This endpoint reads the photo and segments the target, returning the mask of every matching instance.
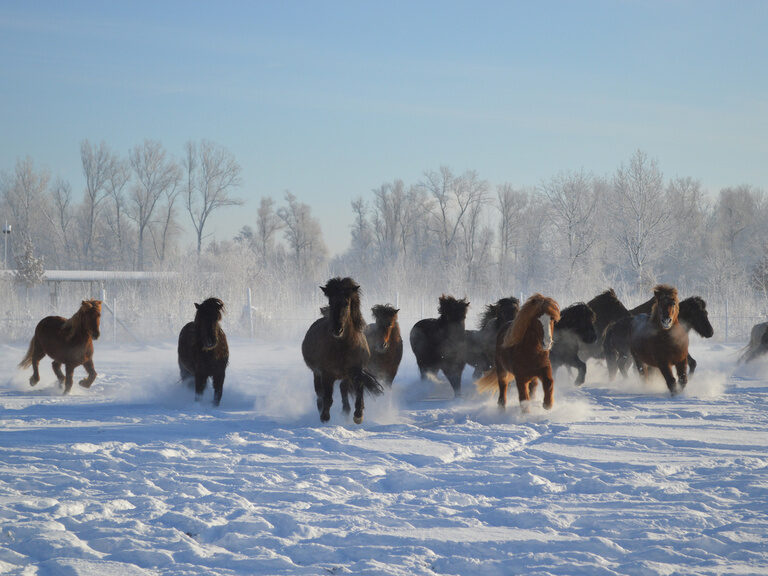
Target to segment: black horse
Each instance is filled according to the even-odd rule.
[[[314,384],[321,421],[325,422],[330,419],[330,408],[333,402],[333,388],[336,380],[341,380],[342,404],[345,413],[351,410],[346,396],[352,387],[356,395],[354,423],[362,423],[364,407],[363,392],[367,390],[375,394],[381,394],[384,388],[365,368],[370,358],[370,352],[364,333],[365,323],[360,310],[360,287],[353,279],[336,277],[320,288],[328,298],[329,306],[323,310],[323,316],[310,326],[302,343],[302,352],[305,363],[313,372]]]
[[[575,384],[580,386],[584,383],[587,369],[586,363],[580,359],[578,352],[581,347],[595,343],[598,337],[595,325],[596,315],[586,303],[576,303],[562,310],[559,321],[554,326],[553,344],[550,353],[550,362],[554,373],[560,365],[564,365],[578,368],[578,374]]]
[[[768,322],[763,322],[754,325],[751,330],[750,341],[743,350],[739,361],[743,363],[752,361],[761,356],[768,354]]]
[[[464,299],[458,300],[451,296],[442,295],[439,299],[439,317],[435,319],[422,319],[414,325],[410,333],[410,344],[416,358],[422,379],[426,378],[428,373],[437,373],[440,369],[446,375],[456,396],[460,395],[462,371],[465,365],[466,344],[465,329],[465,320],[469,302]]]
[[[214,397],[214,405],[218,406],[221,400],[226,368],[228,364],[229,354],[226,336],[219,324],[224,310],[224,303],[219,298],[209,298],[201,304],[195,303],[196,312],[194,321],[185,325],[180,332],[178,342],[178,362],[182,381],[194,379],[196,401],[201,398],[209,377],[213,379]]]
[[[365,328],[365,334],[371,355],[368,365],[367,370],[383,383],[391,386],[399,367],[403,352],[403,347],[397,315],[399,310],[389,305],[376,305],[371,308],[375,321]]]
[[[494,364],[496,344],[496,336],[500,328],[515,319],[520,306],[518,298],[510,297],[500,299],[496,303],[487,305],[481,319],[479,330],[466,330],[466,363],[474,367],[473,377],[477,379],[485,372],[493,368]]]
[[[655,298],[651,299],[631,310],[632,317],[622,319],[608,326],[604,334],[603,347],[609,374],[611,381],[615,376],[618,369],[626,379],[628,374],[629,366],[632,361],[630,350],[630,338],[632,322],[632,318],[640,314],[651,314],[652,309]],[[698,296],[693,296],[680,301],[679,308],[678,321],[687,333],[692,329],[702,337],[709,338],[713,336],[714,330],[709,320],[705,300]],[[688,353],[688,374],[692,376],[698,364]]]

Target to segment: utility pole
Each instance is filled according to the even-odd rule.
[[[6,218],[5,225],[2,231],[4,239],[4,269],[8,269],[7,260],[7,247],[8,237],[12,231],[12,226],[8,224],[7,220]]]

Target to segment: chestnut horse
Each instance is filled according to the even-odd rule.
[[[428,373],[436,373],[441,369],[449,381],[456,396],[460,395],[462,374],[465,364],[466,347],[465,322],[469,302],[465,299],[459,300],[451,296],[442,295],[439,299],[439,319],[422,319],[413,326],[410,333],[410,342],[422,379],[426,378]]]
[[[194,379],[196,401],[200,401],[210,376],[213,383],[214,395],[213,404],[219,406],[222,396],[226,369],[229,358],[228,343],[224,332],[219,324],[225,304],[218,298],[209,298],[200,304],[195,303],[196,312],[194,321],[186,324],[180,332],[178,342],[178,362],[182,381]]]
[[[639,314],[632,319],[630,331],[630,350],[639,371],[646,378],[648,374],[648,367],[653,366],[660,370],[672,395],[676,395],[679,391],[676,386],[676,381],[671,369],[673,365],[677,372],[677,383],[682,391],[687,383],[688,333],[679,321],[679,305],[677,291],[673,286],[661,284],[654,287],[654,301],[651,314]]]
[[[367,366],[368,371],[384,384],[391,386],[396,375],[403,355],[403,347],[397,315],[399,310],[389,305],[375,305],[371,309],[375,322],[368,325],[365,329],[365,335],[369,348],[371,356]]]
[[[530,399],[540,379],[544,392],[544,407],[548,409],[553,406],[553,380],[549,354],[553,341],[554,323],[560,320],[560,312],[556,301],[540,294],[533,294],[520,309],[515,320],[500,330],[497,339],[495,362],[495,370],[489,371],[475,384],[480,392],[490,391],[498,387],[499,393],[498,403],[501,408],[506,406],[507,387],[511,379],[515,379],[522,408],[527,412]]]
[[[60,384],[64,384],[64,394],[69,393],[73,384],[73,373],[76,366],[83,365],[89,375],[78,382],[82,386],[89,389],[97,375],[93,363],[93,341],[99,338],[100,332],[99,328],[102,302],[98,300],[84,300],[76,313],[69,319],[58,316],[48,316],[38,323],[26,354],[18,368],[33,367],[33,373],[28,382],[33,386],[40,382],[39,362],[46,354],[53,359],[52,366]],[[61,370],[62,363],[65,367],[66,375]]]
[[[302,352],[305,363],[313,373],[318,409],[322,423],[330,420],[330,409],[333,402],[333,388],[336,380],[341,380],[343,411],[350,412],[350,406],[346,400],[349,389],[353,386],[356,396],[354,422],[358,424],[363,420],[364,403],[363,394],[365,390],[379,395],[384,391],[378,380],[365,370],[370,358],[370,352],[364,333],[365,323],[360,310],[360,287],[353,279],[336,277],[320,287],[329,300],[329,306],[323,310],[323,316],[310,326],[302,343]]]
[[[603,347],[609,374],[611,381],[615,377],[617,370],[621,370],[622,376],[627,377],[630,358],[630,334],[632,321],[632,317],[619,320],[609,325],[604,334]],[[692,296],[679,302],[679,321],[688,333],[692,328],[696,333],[705,338],[713,337],[714,330],[709,320],[705,301],[700,296]],[[634,315],[642,313],[651,313],[655,298],[653,298],[630,311]],[[688,359],[689,376],[694,374],[697,364],[694,358],[689,354]]]

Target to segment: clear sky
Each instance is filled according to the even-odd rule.
[[[217,238],[230,237],[244,224],[251,223],[261,195],[279,198],[286,189],[314,207],[332,253],[348,245],[351,199],[396,178],[415,183],[425,170],[448,164],[456,173],[472,168],[493,184],[534,185],[562,170],[584,169],[609,175],[638,148],[657,159],[666,176],[694,176],[713,194],[724,186],[748,183],[768,190],[768,1],[447,2],[323,1],[243,1],[60,2],[4,0],[0,5],[0,170],[11,171],[18,157],[31,156],[38,167],[69,180],[78,195],[84,186],[78,150],[81,140],[104,141],[122,155],[146,138],[156,139],[179,158],[186,140],[210,139],[230,149],[243,167],[245,207],[223,212],[215,221]]]

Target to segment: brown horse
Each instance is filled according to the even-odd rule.
[[[365,323],[360,310],[360,287],[350,278],[336,278],[329,280],[321,289],[328,298],[329,304],[322,317],[314,322],[308,330],[302,343],[302,352],[305,363],[313,372],[314,384],[321,421],[325,422],[330,419],[330,408],[333,402],[333,388],[336,380],[341,380],[343,410],[349,413],[350,407],[346,399],[349,388],[354,387],[356,395],[354,423],[362,423],[364,406],[363,395],[365,390],[379,395],[384,391],[378,380],[365,370],[370,358],[370,352],[364,333]]]
[[[544,407],[548,409],[553,406],[553,380],[549,354],[553,341],[554,324],[560,320],[560,310],[554,299],[537,294],[533,294],[520,309],[514,321],[500,330],[497,339],[495,362],[495,370],[489,371],[475,384],[480,392],[491,391],[498,386],[499,394],[498,403],[501,408],[506,406],[507,387],[511,379],[515,379],[522,408],[527,412],[530,399],[540,379],[544,390]]]
[[[391,386],[396,375],[403,355],[403,345],[397,315],[399,310],[389,305],[375,305],[371,309],[375,322],[368,325],[365,329],[365,335],[369,348],[371,356],[366,369],[382,383]]]
[[[194,321],[186,324],[180,332],[178,342],[178,362],[182,381],[194,379],[196,402],[201,399],[209,377],[213,380],[214,397],[213,404],[219,406],[222,396],[226,369],[229,358],[228,344],[224,331],[219,325],[225,305],[219,298],[209,298],[200,304],[195,303],[196,312]]]
[[[48,316],[38,323],[26,354],[18,367],[23,368],[33,367],[33,373],[28,382],[33,386],[40,382],[39,362],[46,354],[53,359],[52,366],[60,385],[64,383],[64,394],[69,393],[73,384],[73,373],[76,366],[83,365],[89,375],[78,382],[82,386],[89,389],[97,375],[93,363],[93,341],[99,338],[100,333],[99,328],[102,302],[98,300],[84,300],[77,312],[69,319],[58,316]],[[62,363],[65,367],[66,375],[61,370]]]
[[[679,391],[676,386],[676,381],[671,369],[673,365],[677,372],[677,382],[682,390],[687,383],[688,333],[679,321],[679,305],[677,291],[674,287],[662,284],[654,288],[654,301],[651,314],[639,314],[632,319],[630,334],[630,349],[638,370],[646,378],[648,374],[648,367],[653,366],[660,370],[672,395],[676,395]]]
[[[636,315],[643,313],[648,314],[652,312],[655,297],[630,311],[634,316],[621,319],[609,325],[604,334],[603,347],[610,380],[615,377],[617,370],[621,370],[622,375],[627,378],[630,361],[630,337],[632,318]],[[679,302],[679,322],[688,333],[692,328],[696,333],[705,338],[713,337],[714,330],[709,320],[705,300],[698,296],[692,296]],[[689,353],[688,358],[688,371],[690,377],[694,374],[697,364],[696,360]]]

